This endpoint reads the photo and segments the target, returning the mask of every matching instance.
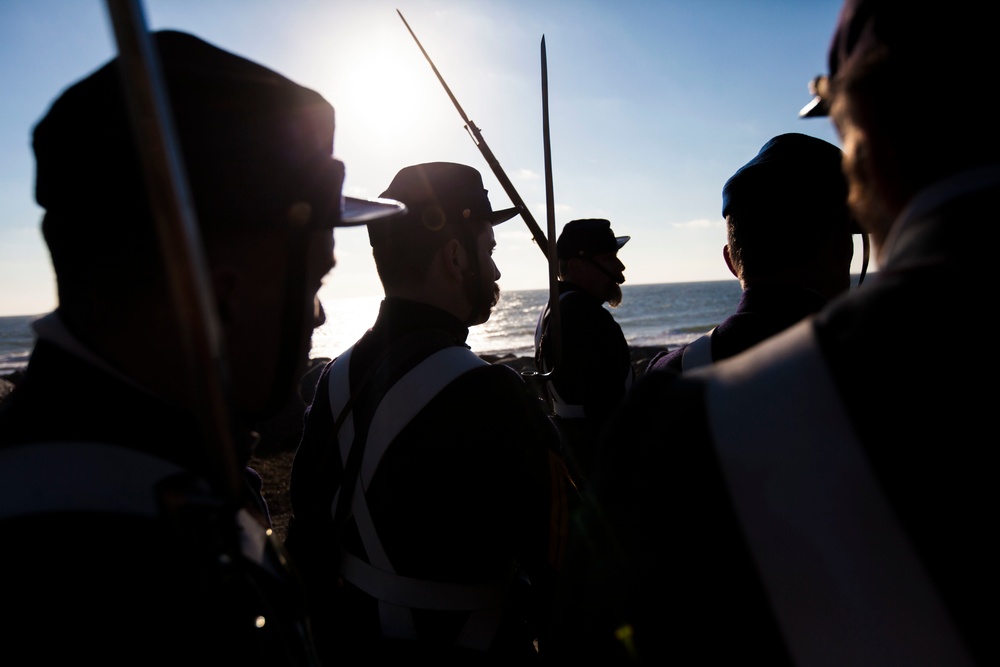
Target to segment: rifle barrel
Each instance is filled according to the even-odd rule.
[[[531,232],[536,243],[550,263],[555,260],[548,250],[549,244],[543,232],[514,186],[504,171],[482,136],[481,131],[468,117],[435,65],[401,12],[397,9],[398,14],[451,100],[465,123],[465,127],[513,204],[520,212],[522,218]]]
[[[223,363],[220,330],[195,214],[174,129],[172,117],[157,52],[148,32],[139,0],[107,0],[107,7],[117,43],[123,85],[146,179],[147,192],[158,234],[188,363],[187,378],[190,384],[191,408],[200,419],[208,446],[209,472],[226,499],[233,500],[239,497],[240,480],[234,446],[226,369]]]

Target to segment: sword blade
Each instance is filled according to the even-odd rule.
[[[561,322],[559,304],[559,290],[557,268],[556,233],[552,162],[551,155],[546,44],[544,34],[541,40],[540,54],[541,58],[541,86],[543,141],[545,176],[547,227],[548,235],[549,279],[549,326],[550,339],[553,346],[552,350],[550,374],[561,366]]]

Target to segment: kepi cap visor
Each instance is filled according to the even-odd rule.
[[[336,226],[358,226],[367,224],[374,221],[386,220],[405,215],[408,208],[401,202],[392,199],[384,198],[367,199],[351,197],[344,197],[342,207],[340,223]]]

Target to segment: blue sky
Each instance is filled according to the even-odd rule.
[[[572,218],[608,217],[616,234],[633,237],[620,253],[630,284],[730,279],[721,255],[726,233],[720,212],[722,183],[776,133],[803,132],[840,145],[828,119],[799,119],[796,112],[808,101],[807,80],[822,71],[841,0],[236,0],[145,0],[143,7],[151,29],[181,29],[268,66],[322,93],[336,109],[335,154],[347,164],[346,194],[377,196],[404,165],[439,160],[465,163],[480,169],[495,209],[512,204],[463,126],[462,120],[396,13],[399,8],[543,229],[546,225],[539,43],[544,34],[547,49],[550,129],[557,231]],[[112,57],[115,47],[104,3],[96,0],[3,0],[0,9],[0,316],[43,313],[56,306],[55,283],[39,227],[42,212],[33,199],[34,169],[30,132],[59,92]],[[502,290],[546,288],[548,267],[520,217],[496,227]],[[323,297],[381,295],[365,231],[361,227],[336,232],[337,263]],[[861,267],[857,246],[854,271]]]

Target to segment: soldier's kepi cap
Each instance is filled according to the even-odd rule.
[[[622,247],[630,240],[630,236],[615,236],[611,229],[609,220],[604,219],[579,219],[566,223],[557,241],[557,259],[565,260],[582,257],[589,257],[618,251]]]
[[[786,133],[775,137],[765,143],[756,156],[735,172],[724,185],[722,191],[722,215],[738,214],[742,211],[751,211],[756,218],[767,214],[808,218],[810,211],[841,210],[846,208],[848,186],[841,167],[842,150],[827,141],[800,133]]]
[[[902,3],[861,0],[845,0],[838,15],[837,26],[828,51],[828,74],[814,77],[809,83],[809,93],[815,96],[799,113],[799,117],[823,117],[829,114],[832,101],[831,83],[844,66],[851,61],[876,48],[882,43],[878,24],[892,23],[891,16],[893,7]],[[910,12],[914,7],[907,7],[905,11]],[[927,35],[922,35],[918,38],[925,39]],[[944,14],[937,10],[934,14]],[[882,16],[876,21],[877,14]]]
[[[479,171],[467,165],[448,162],[431,162],[404,167],[397,173],[388,187],[380,196],[402,202],[407,208],[407,214],[368,226],[370,242],[373,246],[393,235],[441,231],[446,223],[485,222],[496,225],[512,218],[518,214],[518,208],[510,208],[494,211],[490,202]]]
[[[212,45],[192,35],[175,31],[160,31],[153,34],[185,170],[199,225],[205,228],[263,228],[290,223],[301,225],[304,217],[312,228],[356,225],[405,211],[399,202],[342,198],[344,164],[333,157],[334,109],[322,96],[263,66]],[[46,216],[46,235],[59,232],[50,227],[89,226],[88,233],[112,233],[134,221],[133,216],[149,214],[142,169],[116,58],[64,91],[33,130],[33,146],[36,157],[36,201],[49,212],[71,214]],[[105,229],[97,230],[82,220],[98,220]]]
[[[873,58],[879,58],[889,53],[924,82],[935,80],[965,100],[995,75],[995,26],[993,6],[980,0],[954,0],[946,5],[912,2],[905,0],[843,0],[828,52],[828,72],[809,81],[809,93],[815,96],[799,113],[800,118],[828,116],[838,80],[856,67],[862,68]],[[905,113],[906,107],[935,86],[909,91],[912,98],[899,100],[899,112]]]

